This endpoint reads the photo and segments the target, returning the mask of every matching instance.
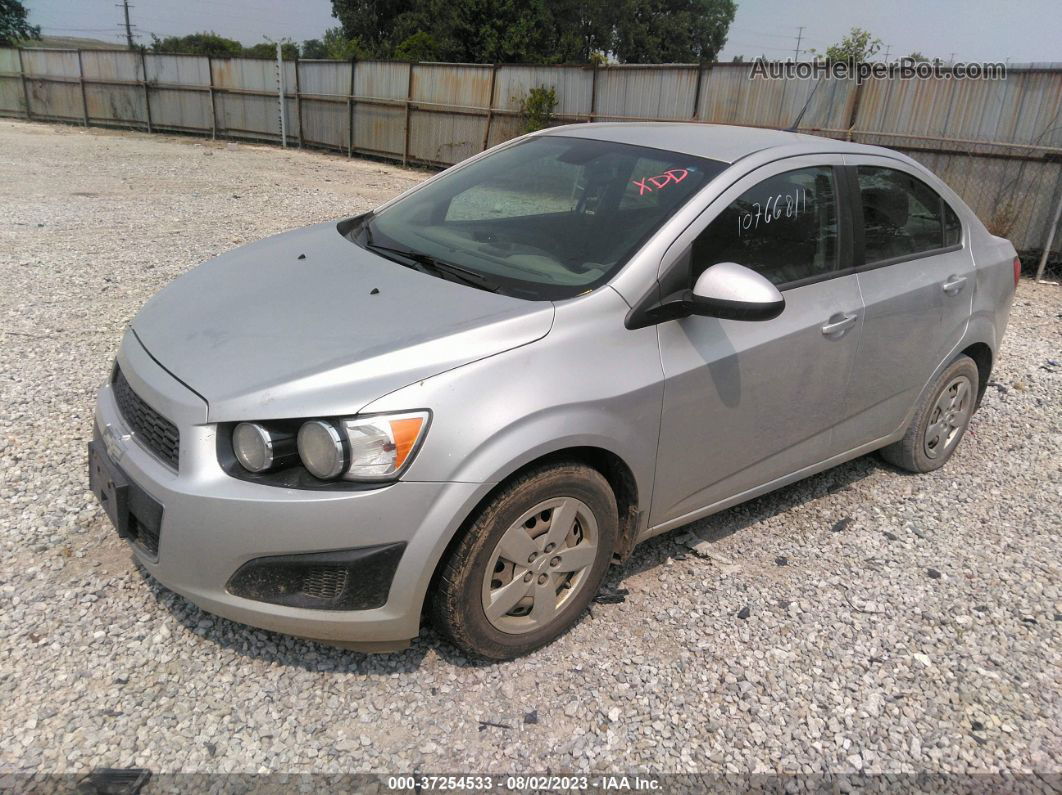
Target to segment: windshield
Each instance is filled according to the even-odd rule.
[[[560,299],[583,293],[607,281],[669,216],[727,165],[719,162],[663,150],[594,140],[549,135],[531,138],[446,175],[371,217],[350,235],[360,245],[434,275],[484,289],[533,300]]]

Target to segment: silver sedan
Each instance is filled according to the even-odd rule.
[[[1005,327],[1020,265],[1009,241],[991,235],[956,194],[914,160],[890,150],[777,131],[706,124],[574,124],[517,139],[449,169],[366,215],[294,231],[229,252],[179,278],[145,305],[124,336],[111,377],[99,394],[89,460],[91,486],[145,568],[159,581],[212,613],[282,632],[379,651],[403,646],[419,633],[423,616],[461,649],[492,659],[512,658],[547,644],[579,620],[611,563],[622,562],[639,542],[873,450],[907,471],[925,472],[942,466],[954,452],[985,388]]]

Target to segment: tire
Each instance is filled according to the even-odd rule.
[[[952,456],[967,428],[978,401],[979,372],[971,357],[961,355],[951,363],[926,392],[903,438],[879,451],[883,459],[899,468],[918,473],[926,473],[942,467]]]
[[[433,626],[456,646],[472,655],[498,661],[522,656],[555,640],[573,626],[596,594],[611,561],[619,526],[616,499],[607,481],[597,470],[573,461],[532,469],[505,486],[477,513],[459,541],[444,560],[430,600],[429,611]]]

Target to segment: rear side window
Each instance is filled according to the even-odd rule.
[[[868,264],[927,252],[958,243],[961,239],[961,225],[956,215],[937,193],[922,181],[902,171],[881,167],[859,166],[857,171],[864,225],[865,260]]]
[[[838,252],[838,213],[833,169],[828,166],[797,169],[770,177],[747,191],[725,209],[697,238],[692,247],[693,279],[706,268],[721,262],[734,262],[755,270],[777,286],[823,275],[836,269]]]

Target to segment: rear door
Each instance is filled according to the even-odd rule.
[[[933,372],[961,340],[969,320],[974,289],[973,263],[958,216],[939,193],[924,181],[919,171],[900,161],[885,157],[846,156],[847,173],[854,206],[856,257],[860,262],[858,281],[865,309],[864,331],[847,398],[847,420],[836,429],[836,446],[846,451],[896,432]]]
[[[860,337],[862,309],[848,242],[849,218],[843,198],[844,178],[840,157],[823,155],[791,158],[760,168],[733,184],[673,245],[662,262],[661,285],[665,294],[692,285],[703,270],[718,262],[733,261],[756,270],[777,285],[787,301],[783,313],[772,320],[751,322],[692,316],[659,324],[658,333],[665,384],[651,525],[668,523],[829,458],[831,430],[842,416],[845,392]]]

